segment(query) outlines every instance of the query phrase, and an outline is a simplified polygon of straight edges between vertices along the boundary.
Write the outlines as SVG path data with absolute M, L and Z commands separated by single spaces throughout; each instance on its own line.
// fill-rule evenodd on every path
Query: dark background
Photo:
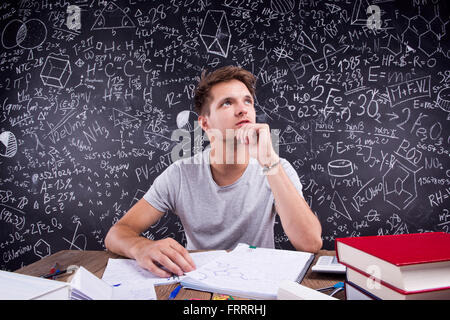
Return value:
M 266 122 L 279 137 L 279 154 L 289 160 L 300 176 L 305 198 L 322 223 L 324 248 L 333 250 L 336 237 L 439 231 L 449 232 L 450 163 L 449 159 L 450 65 L 450 29 L 448 1 L 312 1 L 287 0 L 257 1 L 250 0 L 198 1 L 187 0 L 155 1 L 123 0 L 113 1 L 24 1 L 3 1 L 0 7 L 0 269 L 13 270 L 63 249 L 103 250 L 106 232 L 148 189 L 156 177 L 172 163 L 171 151 L 178 143 L 170 138 L 175 129 L 187 129 L 193 139 L 183 147 L 193 154 L 208 145 L 201 134 L 194 134 L 193 90 L 203 69 L 211 70 L 229 64 L 241 66 L 257 75 L 256 107 L 258 122 Z M 185 243 L 182 225 L 175 215 L 169 213 L 143 235 L 151 239 L 171 237 Z M 275 239 L 277 248 L 292 248 L 277 222 Z M 366 13 L 369 5 L 377 5 L 380 11 Z M 377 28 L 368 28 L 368 21 Z

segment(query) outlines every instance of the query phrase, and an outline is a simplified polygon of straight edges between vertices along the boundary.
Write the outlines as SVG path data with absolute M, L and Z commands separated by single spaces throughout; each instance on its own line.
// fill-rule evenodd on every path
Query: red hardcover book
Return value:
M 336 253 L 339 263 L 343 264 L 368 277 L 380 282 L 384 285 L 402 294 L 415 294 L 421 292 L 450 289 L 450 234 L 442 232 L 433 232 L 431 233 L 409 234 L 396 235 L 337 238 L 335 244 Z
M 354 289 L 357 289 L 373 299 L 392 300 L 446 300 L 450 299 L 450 288 L 446 289 L 426 291 L 401 293 L 399 290 L 395 290 L 387 286 L 381 281 L 378 282 L 351 268 L 347 268 L 346 277 L 346 281 L 353 285 Z M 359 300 L 355 296 L 350 294 L 350 296 L 346 295 L 346 300 L 353 300 L 351 299 Z

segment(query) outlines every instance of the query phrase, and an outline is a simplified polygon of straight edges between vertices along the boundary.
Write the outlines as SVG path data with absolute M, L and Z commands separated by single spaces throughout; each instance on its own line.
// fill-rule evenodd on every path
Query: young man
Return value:
M 274 247 L 274 228 L 275 214 L 279 215 L 284 231 L 295 248 L 302 251 L 317 252 L 322 246 L 320 223 L 303 198 L 301 183 L 297 174 L 288 161 L 279 157 L 273 149 L 269 125 L 256 122 L 256 114 L 254 106 L 255 86 L 256 79 L 252 74 L 238 67 L 228 66 L 219 69 L 207 75 L 203 73 L 195 94 L 195 106 L 202 129 L 207 133 L 211 147 L 191 158 L 176 161 L 157 177 L 148 192 L 111 228 L 106 237 L 105 244 L 110 251 L 135 259 L 140 266 L 161 277 L 171 275 L 166 270 L 179 275 L 196 268 L 187 250 L 199 249 L 232 249 L 240 242 L 263 247 Z M 168 209 L 178 215 L 183 225 L 187 239 L 187 249 L 174 240 L 170 238 L 153 241 L 139 235 L 160 219 Z

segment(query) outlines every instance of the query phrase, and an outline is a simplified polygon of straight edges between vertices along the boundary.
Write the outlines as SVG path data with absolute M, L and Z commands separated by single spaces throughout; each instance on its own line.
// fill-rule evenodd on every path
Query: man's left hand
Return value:
M 270 166 L 279 161 L 279 157 L 276 153 L 273 148 L 269 125 L 264 123 L 248 123 L 243 125 L 236 132 L 236 137 L 237 141 L 243 144 L 248 146 L 249 152 L 250 157 L 256 158 L 261 166 Z

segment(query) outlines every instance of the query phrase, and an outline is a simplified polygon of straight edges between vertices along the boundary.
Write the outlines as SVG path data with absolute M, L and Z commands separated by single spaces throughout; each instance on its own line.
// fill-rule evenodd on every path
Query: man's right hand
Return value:
M 184 247 L 175 240 L 171 238 L 167 238 L 154 241 L 144 238 L 137 243 L 136 243 L 132 249 L 133 255 L 139 266 L 148 270 L 154 274 L 161 277 L 169 277 L 175 274 L 180 276 L 187 272 L 195 270 L 195 264 L 188 252 Z
M 171 238 L 153 241 L 140 235 L 152 225 L 162 218 L 164 212 L 159 211 L 142 198 L 115 224 L 111 227 L 105 238 L 105 245 L 107 249 L 117 254 L 136 260 L 140 266 L 161 277 L 168 277 L 174 274 L 179 275 L 191 271 L 195 269 L 195 264 L 188 252 L 184 247 L 175 240 Z

